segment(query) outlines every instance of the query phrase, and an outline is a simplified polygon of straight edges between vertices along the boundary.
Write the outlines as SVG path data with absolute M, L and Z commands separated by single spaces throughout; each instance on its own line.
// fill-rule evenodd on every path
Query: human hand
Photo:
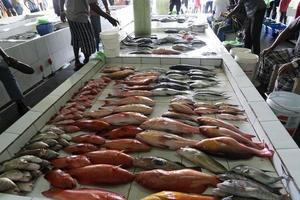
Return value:
M 113 18 L 114 17 L 109 17 L 108 20 L 113 26 L 118 26 L 119 25 L 119 21 Z
M 279 68 L 278 75 L 279 76 L 286 74 L 291 73 L 294 71 L 295 71 L 295 69 L 292 63 L 287 63 L 285 64 L 284 64 Z
M 65 12 L 61 12 L 60 14 L 60 18 L 62 22 L 66 22 L 66 13 Z

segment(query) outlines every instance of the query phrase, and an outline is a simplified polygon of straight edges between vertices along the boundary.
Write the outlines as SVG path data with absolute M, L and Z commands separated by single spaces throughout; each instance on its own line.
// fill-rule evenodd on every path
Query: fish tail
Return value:
M 263 142 L 253 142 L 253 143 L 255 147 L 256 148 L 260 149 L 264 149 L 265 147 L 265 143 Z

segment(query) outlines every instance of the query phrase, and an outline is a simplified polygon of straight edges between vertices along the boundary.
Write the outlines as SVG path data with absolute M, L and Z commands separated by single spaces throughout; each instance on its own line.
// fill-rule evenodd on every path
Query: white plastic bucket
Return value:
M 251 53 L 251 49 L 247 48 L 235 47 L 236 48 L 231 48 L 230 51 L 230 55 L 231 53 L 232 57 L 235 57 L 237 53 Z
M 238 52 L 240 53 L 236 53 L 235 58 L 236 61 L 240 66 L 248 77 L 249 79 L 253 81 L 256 73 L 257 66 L 259 59 L 259 58 L 256 54 L 248 53 L 242 52 L 244 53 Z
M 281 91 L 277 91 L 279 92 L 272 92 L 268 97 L 266 102 L 270 107 L 278 118 L 282 123 L 290 134 L 293 136 L 297 128 L 300 121 L 300 95 L 294 93 Z
M 110 31 L 104 31 L 100 33 L 100 37 L 103 45 L 104 52 L 107 57 L 115 57 L 119 56 L 120 48 L 119 36 L 119 32 L 116 30 L 112 30 Z

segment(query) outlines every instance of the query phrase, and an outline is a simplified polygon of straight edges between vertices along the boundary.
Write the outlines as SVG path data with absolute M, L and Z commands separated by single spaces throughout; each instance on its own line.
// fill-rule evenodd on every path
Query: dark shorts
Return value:
M 80 48 L 83 53 L 87 55 L 91 55 L 92 54 L 96 51 L 95 46 L 95 41 L 94 36 L 93 29 L 90 22 L 85 23 L 77 22 L 72 21 L 68 20 L 69 25 L 71 34 L 71 45 L 75 48 Z

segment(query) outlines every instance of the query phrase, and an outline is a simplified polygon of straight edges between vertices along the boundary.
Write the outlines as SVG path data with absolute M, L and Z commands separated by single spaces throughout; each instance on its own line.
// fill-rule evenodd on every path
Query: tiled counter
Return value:
M 142 69 L 157 66 L 165 67 L 178 63 L 208 66 L 219 66 L 218 77 L 222 81 L 221 88 L 232 97 L 226 101 L 240 105 L 245 110 L 248 118 L 248 122 L 241 122 L 237 123 L 241 129 L 257 136 L 258 139 L 267 143 L 270 148 L 274 150 L 274 156 L 271 160 L 255 157 L 248 160 L 237 160 L 233 161 L 225 159 L 219 159 L 220 162 L 229 168 L 242 163 L 270 171 L 274 174 L 281 176 L 290 177 L 288 181 L 284 180 L 283 183 L 290 194 L 292 199 L 296 200 L 300 199 L 300 176 L 299 169 L 300 163 L 298 159 L 300 156 L 300 150 L 265 102 L 261 97 L 247 76 L 226 50 L 221 44 L 211 30 L 207 29 L 203 36 L 207 38 L 209 45 L 217 52 L 217 56 L 211 56 L 207 57 L 199 55 L 196 58 L 188 55 L 172 56 L 135 56 L 133 55 L 107 59 L 105 64 L 113 65 L 133 64 L 138 69 Z M 45 126 L 46 122 L 57 112 L 59 108 L 67 102 L 75 91 L 82 86 L 85 81 L 94 77 L 98 77 L 101 69 L 105 63 L 94 61 L 90 61 L 86 66 L 77 72 L 31 110 L 3 133 L 0 137 L 0 162 L 11 157 L 34 135 Z M 131 200 L 137 200 L 147 195 L 150 191 L 134 183 L 112 187 L 104 187 L 110 190 L 124 195 Z M 13 196 L 13 195 L 0 194 L 0 199 L 19 200 L 37 200 L 43 198 L 40 192 L 48 189 L 49 185 L 41 176 L 33 192 L 26 197 Z M 166 110 L 170 97 L 155 97 L 157 104 L 151 117 L 159 116 Z M 154 148 L 150 152 L 142 155 L 161 155 L 168 158 L 182 162 L 182 160 L 170 151 L 164 151 Z M 97 98 L 104 99 L 111 90 L 111 85 Z M 184 162 L 188 166 L 191 164 Z M 211 193 L 208 189 L 207 193 Z

